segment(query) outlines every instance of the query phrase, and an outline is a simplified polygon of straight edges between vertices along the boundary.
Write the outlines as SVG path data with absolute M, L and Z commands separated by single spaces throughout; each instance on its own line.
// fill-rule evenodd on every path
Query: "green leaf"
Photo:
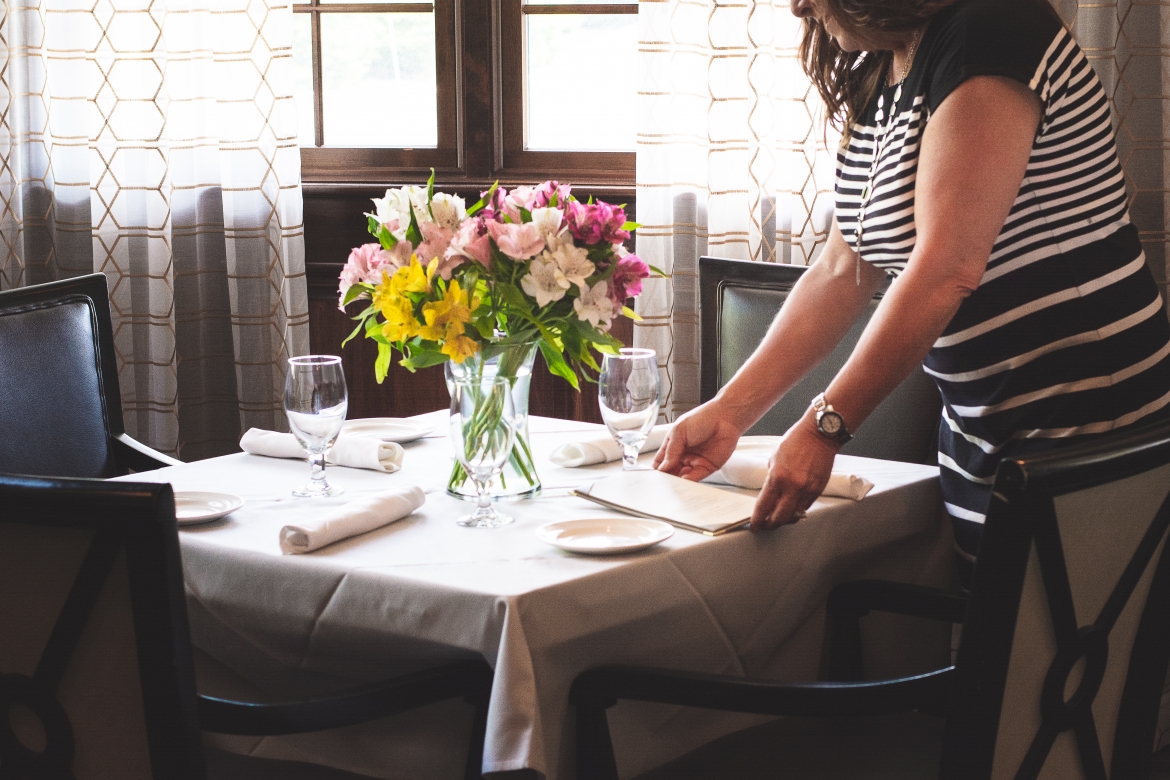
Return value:
M 559 195 L 559 191 L 554 189 L 554 190 L 550 198 L 549 205 L 550 208 L 556 208 L 558 204 Z
M 611 335 L 600 331 L 585 320 L 575 320 L 575 327 L 580 334 L 584 339 L 597 345 L 617 349 L 623 346 L 622 342 Z
M 384 380 L 389 370 L 390 362 L 393 352 L 392 347 L 387 344 L 379 343 L 378 348 L 378 355 L 374 365 L 377 384 L 381 384 Z
M 358 333 L 362 331 L 365 325 L 365 321 L 359 321 L 357 325 L 351 333 L 342 341 L 341 346 L 343 348 L 351 340 L 356 337 Z
M 629 231 L 633 231 L 641 227 L 641 224 L 636 222 L 631 221 L 627 221 L 622 225 L 621 230 Z
M 521 223 L 529 223 L 533 221 L 533 219 L 530 211 L 523 207 L 519 207 L 519 212 L 521 216 Z
M 373 214 L 367 214 L 368 220 L 367 227 L 370 234 L 376 237 L 378 237 L 379 232 L 382 228 L 381 224 Z
M 434 189 L 435 171 L 433 167 L 430 170 L 430 175 L 427 184 L 427 203 L 430 204 L 433 199 L 434 193 Z
M 348 288 L 342 300 L 341 304 L 343 307 L 347 305 L 364 293 L 371 291 L 365 284 L 355 284 Z
M 498 179 L 481 198 L 476 203 L 466 210 L 467 216 L 469 217 L 473 216 L 485 207 L 491 200 L 495 192 L 499 187 Z
M 412 247 L 416 247 L 423 242 L 422 235 L 417 222 L 413 204 L 410 205 L 410 222 L 405 235 L 406 240 L 410 241 Z
M 650 271 L 655 275 L 661 277 L 665 277 L 667 276 L 666 272 L 660 269 L 653 265 L 647 264 Z
M 420 369 L 442 364 L 449 360 L 448 356 L 436 350 L 421 350 L 419 351 L 413 351 L 410 356 L 398 362 L 398 363 L 412 372 Z
M 544 339 L 539 342 L 539 347 L 550 372 L 565 379 L 576 390 L 580 390 L 578 377 L 565 360 L 562 353 Z
M 621 312 L 622 315 L 636 322 L 640 322 L 644 319 L 633 310 L 626 306 L 623 306 Z

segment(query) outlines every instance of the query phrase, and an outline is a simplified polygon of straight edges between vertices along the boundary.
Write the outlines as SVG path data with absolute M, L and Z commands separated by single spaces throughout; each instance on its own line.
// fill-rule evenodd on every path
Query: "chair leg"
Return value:
M 465 780 L 483 780 L 482 767 L 486 735 L 486 727 L 490 692 L 490 688 L 473 697 L 466 697 L 467 702 L 474 706 L 473 726 L 468 751 L 465 772 Z
M 618 780 L 618 775 L 605 707 L 595 702 L 577 702 L 577 780 Z

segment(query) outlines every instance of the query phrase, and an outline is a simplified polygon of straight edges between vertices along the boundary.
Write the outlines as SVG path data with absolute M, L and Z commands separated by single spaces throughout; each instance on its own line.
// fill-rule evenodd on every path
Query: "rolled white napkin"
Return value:
M 285 525 L 280 532 L 280 545 L 283 554 L 300 554 L 310 552 L 340 540 L 371 531 L 406 517 L 422 506 L 426 499 L 425 493 L 418 486 L 385 492 L 349 502 L 334 512 L 321 518 L 296 525 Z
M 768 475 L 768 457 L 736 451 L 721 469 L 702 481 L 706 482 L 730 485 L 747 489 L 758 490 L 762 488 Z M 860 500 L 874 487 L 874 483 L 862 477 L 842 472 L 832 472 L 828 483 L 822 493 L 823 496 Z
M 391 473 L 400 470 L 405 451 L 399 444 L 365 436 L 342 434 L 326 454 L 327 463 L 340 466 L 368 469 Z M 282 458 L 304 459 L 308 456 L 293 434 L 251 428 L 241 437 L 240 445 L 243 450 L 250 454 Z
M 620 460 L 622 456 L 622 448 L 608 432 L 588 436 L 559 446 L 548 456 L 554 464 L 563 467 L 572 468 Z M 666 424 L 652 428 L 640 452 L 651 452 L 659 449 L 666 435 L 673 426 Z

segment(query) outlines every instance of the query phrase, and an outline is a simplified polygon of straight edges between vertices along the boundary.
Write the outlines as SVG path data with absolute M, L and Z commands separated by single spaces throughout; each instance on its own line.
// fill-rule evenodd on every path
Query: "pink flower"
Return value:
M 535 192 L 533 187 L 524 185 L 516 188 L 505 196 L 503 206 L 504 211 L 512 221 L 518 223 L 522 221 L 520 211 L 520 207 L 530 211 L 534 208 L 533 199 Z
M 444 255 L 445 259 L 443 265 L 455 258 L 471 258 L 486 267 L 490 267 L 491 260 L 490 249 L 490 237 L 482 219 L 478 218 L 473 218 L 465 221 L 454 234 Z
M 608 292 L 615 305 L 615 310 L 619 311 L 628 298 L 638 296 L 642 291 L 642 280 L 650 276 L 649 266 L 636 255 L 628 254 L 618 260 L 616 269 L 610 278 Z
M 557 207 L 563 209 L 568 202 L 571 192 L 571 185 L 563 185 L 554 180 L 549 180 L 537 186 L 534 191 L 529 209 L 541 208 L 549 206 L 553 193 L 557 194 Z
M 545 242 L 537 226 L 531 223 L 524 224 L 488 222 L 487 226 L 488 230 L 500 251 L 504 254 L 516 260 L 526 260 L 540 253 L 545 247 Z
M 425 222 L 418 225 L 424 239 L 415 250 L 419 260 L 424 266 L 434 257 L 443 256 L 448 248 L 455 234 L 454 230 L 447 229 L 434 222 Z
M 631 237 L 629 232 L 622 229 L 626 221 L 624 209 L 600 201 L 589 205 L 573 201 L 565 205 L 565 222 L 573 236 L 588 245 L 593 245 L 603 242 L 614 244 L 623 242 Z
M 382 271 L 392 274 L 399 268 L 408 265 L 411 253 L 411 244 L 401 240 L 391 252 L 386 250 L 376 243 L 369 243 L 353 249 L 340 275 L 339 284 L 340 300 L 344 300 L 345 293 L 356 283 L 376 284 L 382 281 Z
M 498 221 L 502 222 L 506 211 L 506 202 L 508 191 L 502 187 L 498 187 L 491 197 L 477 216 L 481 216 L 486 221 Z M 481 193 L 481 198 L 487 194 L 486 190 Z

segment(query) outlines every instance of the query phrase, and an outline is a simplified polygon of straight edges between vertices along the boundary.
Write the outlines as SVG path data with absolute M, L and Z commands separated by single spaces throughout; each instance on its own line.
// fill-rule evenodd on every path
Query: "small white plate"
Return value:
M 416 440 L 430 434 L 434 428 L 433 424 L 423 421 L 400 418 L 367 418 L 347 421 L 343 424 L 342 432 L 351 435 L 357 435 L 381 439 L 382 441 L 404 443 Z
M 177 525 L 181 526 L 192 525 L 209 522 L 220 518 L 240 508 L 244 503 L 243 499 L 231 494 L 211 492 L 187 491 L 179 491 L 174 493 Z
M 538 538 L 549 544 L 571 552 L 598 555 L 620 554 L 648 548 L 661 542 L 673 535 L 673 527 L 661 521 L 623 516 L 608 516 L 555 522 L 539 527 L 536 531 Z

